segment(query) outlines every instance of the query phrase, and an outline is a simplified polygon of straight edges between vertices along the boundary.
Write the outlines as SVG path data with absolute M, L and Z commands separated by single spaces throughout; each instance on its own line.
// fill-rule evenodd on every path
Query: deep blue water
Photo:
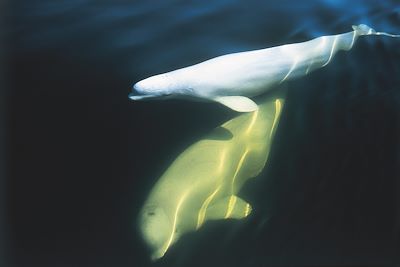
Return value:
M 5 239 L 7 260 L 11 266 L 151 266 L 149 254 L 136 229 L 136 216 L 153 184 L 181 151 L 236 113 L 214 103 L 196 103 L 173 100 L 161 102 L 130 102 L 127 96 L 133 83 L 152 75 L 190 65 L 223 54 L 307 40 L 319 36 L 350 31 L 353 24 L 365 23 L 380 31 L 400 33 L 400 3 L 396 1 L 327 0 L 303 1 L 173 1 L 15 0 L 6 4 L 4 36 L 6 91 L 6 196 Z M 400 264 L 400 138 L 400 40 L 373 36 L 360 39 L 350 52 L 340 52 L 328 66 L 306 77 L 288 83 L 288 96 L 267 169 L 244 187 L 241 196 L 253 204 L 254 213 L 246 220 L 207 223 L 200 231 L 182 237 L 155 266 L 324 266 L 342 265 L 351 266 Z

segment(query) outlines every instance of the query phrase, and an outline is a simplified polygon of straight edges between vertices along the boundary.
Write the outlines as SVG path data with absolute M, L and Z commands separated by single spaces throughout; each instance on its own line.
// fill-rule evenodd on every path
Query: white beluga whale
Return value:
M 265 166 L 273 137 L 279 121 L 284 99 L 275 97 L 268 97 L 261 102 L 258 110 L 251 113 L 242 114 L 223 124 L 206 136 L 189 147 L 178 156 L 156 183 L 152 189 L 140 212 L 138 224 L 144 240 L 151 250 L 151 258 L 155 260 L 161 258 L 174 243 L 185 233 L 197 230 L 208 220 L 229 219 L 239 219 L 247 217 L 252 209 L 251 205 L 237 195 L 245 182 L 250 178 L 257 176 Z
M 327 65 L 338 51 L 351 49 L 359 36 L 368 35 L 383 35 L 393 37 L 400 37 L 400 35 L 395 35 L 382 32 L 378 32 L 366 25 L 353 26 L 353 31 L 340 34 L 319 37 L 305 42 L 289 44 L 258 50 L 223 55 L 191 66 L 147 78 L 134 84 L 132 92 L 129 96 L 131 100 L 138 100 L 159 99 L 172 97 L 179 98 L 190 98 L 218 102 L 238 112 L 249 112 L 257 109 L 257 105 L 250 98 L 264 93 L 284 81 L 306 75 L 312 71 Z

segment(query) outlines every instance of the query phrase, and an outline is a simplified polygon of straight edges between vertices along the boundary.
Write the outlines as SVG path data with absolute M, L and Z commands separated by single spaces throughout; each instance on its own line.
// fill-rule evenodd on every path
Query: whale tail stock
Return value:
M 354 25 L 352 26 L 353 30 L 358 34 L 356 35 L 382 35 L 391 37 L 395 38 L 399 38 L 400 36 L 400 34 L 392 34 L 384 32 L 378 32 L 372 28 L 364 24 L 360 24 L 358 25 Z

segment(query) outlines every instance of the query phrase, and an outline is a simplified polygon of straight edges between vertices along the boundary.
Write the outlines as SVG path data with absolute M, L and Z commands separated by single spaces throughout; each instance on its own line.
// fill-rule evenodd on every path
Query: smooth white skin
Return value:
M 227 199 L 231 200 L 230 196 L 235 196 L 247 179 L 254 177 L 263 169 L 267 159 L 273 133 L 276 128 L 281 108 L 282 102 L 275 99 L 269 99 L 260 105 L 259 110 L 238 116 L 222 125 L 209 135 L 195 143 L 181 153 L 156 183 L 145 203 L 139 215 L 139 224 L 142 235 L 152 252 L 151 258 L 155 260 L 162 257 L 173 243 L 177 241 L 182 234 L 198 229 L 206 221 L 212 219 L 237 218 L 245 218 L 251 210 L 251 206 L 241 199 L 231 199 L 237 202 L 227 205 L 223 201 Z M 231 135 L 226 138 L 216 138 L 220 129 Z M 241 214 L 233 214 L 235 209 Z
M 359 36 L 364 35 L 386 35 L 392 37 L 399 37 L 399 35 L 393 35 L 381 32 L 377 32 L 368 26 L 362 24 L 353 27 L 354 31 L 337 35 L 323 36 L 306 42 L 290 44 L 258 50 L 230 54 L 214 58 L 195 65 L 147 78 L 135 84 L 133 89 L 140 95 L 131 95 L 130 98 L 134 100 L 164 96 L 187 96 L 211 100 L 215 100 L 218 96 L 243 96 L 250 97 L 262 94 L 271 88 L 287 80 L 296 78 L 307 74 L 316 69 L 326 66 L 337 52 L 341 50 L 350 50 Z

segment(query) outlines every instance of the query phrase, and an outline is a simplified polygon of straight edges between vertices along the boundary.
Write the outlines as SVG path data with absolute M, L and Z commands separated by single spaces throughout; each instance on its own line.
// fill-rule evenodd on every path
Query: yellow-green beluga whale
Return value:
M 230 219 L 241 219 L 249 215 L 252 209 L 251 205 L 237 195 L 244 183 L 250 178 L 257 176 L 263 169 L 268 157 L 273 136 L 277 127 L 283 104 L 283 98 L 269 98 L 262 100 L 258 110 L 238 116 L 218 127 L 207 136 L 192 145 L 179 155 L 154 186 L 149 195 L 139 215 L 139 226 L 144 240 L 152 251 L 151 259 L 155 260 L 161 258 L 166 252 L 183 234 L 200 228 L 207 220 Z
M 186 98 L 218 102 L 238 112 L 250 112 L 257 109 L 257 105 L 250 98 L 264 93 L 279 84 L 287 80 L 296 78 L 306 75 L 312 71 L 327 65 L 338 51 L 351 49 L 359 36 L 368 35 L 383 35 L 393 37 L 400 37 L 400 35 L 395 35 L 382 32 L 378 32 L 366 25 L 353 26 L 353 31 L 341 34 L 318 37 L 309 41 L 298 43 L 288 44 L 270 48 L 224 55 L 184 68 L 150 77 L 135 83 L 129 97 L 133 100 L 140 100 L 174 98 Z

